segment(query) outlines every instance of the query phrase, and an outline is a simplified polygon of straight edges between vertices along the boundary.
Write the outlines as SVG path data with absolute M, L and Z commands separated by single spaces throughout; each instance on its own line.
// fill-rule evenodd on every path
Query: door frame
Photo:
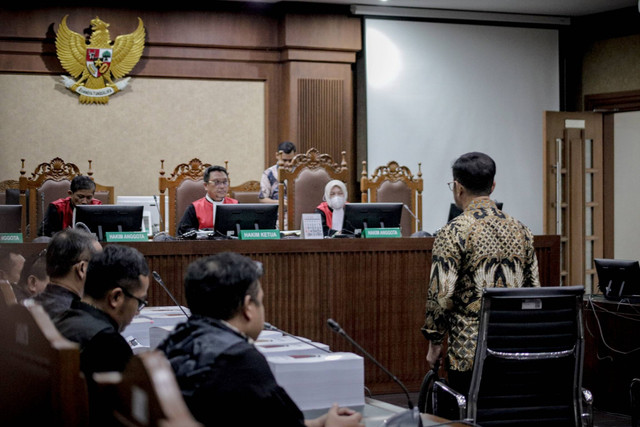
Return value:
M 640 111 L 640 90 L 616 92 L 588 95 L 584 96 L 584 111 L 602 113 L 603 121 L 603 201 L 603 216 L 604 226 L 603 253 L 606 258 L 614 258 L 614 252 L 614 181 L 614 114 L 621 112 Z

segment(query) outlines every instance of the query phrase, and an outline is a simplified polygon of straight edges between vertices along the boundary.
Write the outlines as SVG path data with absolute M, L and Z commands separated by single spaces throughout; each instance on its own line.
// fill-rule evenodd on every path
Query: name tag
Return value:
M 145 232 L 106 232 L 106 242 L 121 242 L 144 241 L 148 241 L 150 236 Z
M 23 243 L 23 237 L 21 233 L 0 233 L 0 243 Z
M 400 230 L 400 228 L 366 228 L 362 233 L 363 237 L 368 238 L 397 238 L 402 237 Z
M 242 240 L 252 240 L 273 239 L 280 239 L 280 234 L 279 230 L 275 229 L 270 229 L 268 230 L 240 230 L 240 234 L 239 238 Z

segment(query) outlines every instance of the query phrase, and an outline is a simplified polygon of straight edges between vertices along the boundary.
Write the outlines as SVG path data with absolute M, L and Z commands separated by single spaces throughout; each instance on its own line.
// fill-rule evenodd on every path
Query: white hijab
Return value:
M 333 210 L 332 225 L 332 229 L 340 231 L 343 227 L 344 215 L 344 204 L 348 198 L 348 194 L 346 186 L 342 181 L 338 180 L 331 180 L 326 184 L 324 194 L 324 199 Z M 336 186 L 340 188 L 344 194 L 344 199 L 343 203 L 339 204 L 339 208 L 336 207 L 335 200 L 330 200 L 330 193 L 332 189 Z

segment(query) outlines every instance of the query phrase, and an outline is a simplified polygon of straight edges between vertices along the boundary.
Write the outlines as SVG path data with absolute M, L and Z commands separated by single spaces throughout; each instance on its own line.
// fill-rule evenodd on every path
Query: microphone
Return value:
M 395 415 L 386 420 L 385 425 L 390 426 L 407 426 L 421 427 L 423 426 L 419 411 L 419 409 L 412 402 L 408 391 L 404 385 L 399 379 L 383 366 L 344 331 L 340 325 L 334 320 L 330 318 L 327 321 L 327 325 L 335 332 L 342 336 L 365 355 L 370 360 L 374 363 L 400 386 L 406 395 L 409 410 Z
M 419 219 L 411 210 L 407 205 L 403 203 L 403 206 L 410 214 L 416 221 L 416 225 L 417 225 L 416 229 L 419 231 L 421 228 L 420 220 Z
M 328 353 L 331 353 L 331 351 L 318 346 L 309 341 L 305 340 L 300 337 L 294 335 L 280 329 L 267 322 L 264 322 L 264 329 L 266 330 L 270 330 L 279 332 L 283 334 L 284 335 L 291 337 L 311 346 Z
M 164 283 L 159 274 L 155 271 L 153 271 L 152 274 L 155 280 L 157 281 L 170 297 L 175 304 L 177 305 L 186 317 L 189 318 L 189 316 L 182 307 L 177 300 Z
M 73 227 L 77 229 L 80 229 L 90 234 L 93 234 L 89 228 L 85 223 L 81 222 L 76 222 L 74 226 Z
M 157 197 L 154 193 L 153 197 L 159 216 L 159 225 L 160 229 L 164 229 L 164 224 L 161 212 L 157 198 Z

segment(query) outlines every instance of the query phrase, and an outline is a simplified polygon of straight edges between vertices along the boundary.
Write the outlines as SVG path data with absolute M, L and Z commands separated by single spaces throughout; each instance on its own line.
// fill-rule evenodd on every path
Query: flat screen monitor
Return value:
M 0 205 L 0 233 L 21 233 L 21 221 L 22 205 L 16 204 L 18 205 Z
M 87 226 L 91 232 L 97 236 L 100 241 L 104 241 L 107 232 L 130 231 L 142 231 L 143 214 L 144 206 L 115 205 L 76 205 L 74 213 L 74 225 L 80 222 Z
M 595 258 L 594 261 L 598 278 L 598 286 L 600 290 L 607 299 L 614 300 L 620 300 L 626 297 L 640 297 L 640 263 L 636 260 L 604 259 Z
M 239 237 L 241 230 L 270 230 L 277 229 L 278 217 L 278 204 L 252 203 L 239 203 L 237 204 L 226 204 L 216 205 L 214 231 L 216 236 L 225 237 Z
M 450 206 L 449 214 L 447 222 L 449 222 L 456 217 L 462 213 L 462 210 L 459 209 L 455 204 L 456 203 L 451 203 Z M 502 210 L 503 204 L 502 202 L 495 202 L 498 209 Z
M 364 229 L 371 228 L 395 228 L 400 227 L 403 205 L 402 203 L 349 203 L 345 205 L 345 210 L 343 224 L 343 232 L 352 233 L 356 235 L 360 234 Z

